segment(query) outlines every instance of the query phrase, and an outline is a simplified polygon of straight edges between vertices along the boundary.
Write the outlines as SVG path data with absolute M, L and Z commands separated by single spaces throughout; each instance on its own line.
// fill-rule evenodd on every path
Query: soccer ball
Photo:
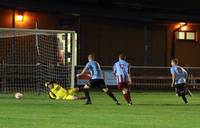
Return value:
M 15 94 L 15 98 L 18 99 L 19 99 L 23 98 L 23 94 L 19 92 L 18 92 Z

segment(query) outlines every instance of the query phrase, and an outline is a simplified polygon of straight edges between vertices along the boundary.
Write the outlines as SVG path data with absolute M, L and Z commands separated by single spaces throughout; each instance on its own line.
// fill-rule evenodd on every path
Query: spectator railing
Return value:
M 159 67 L 153 66 L 155 67 L 149 66 L 132 66 L 131 69 L 132 78 L 133 82 L 133 88 L 138 89 L 163 89 L 163 90 L 172 88 L 171 87 L 171 80 L 170 67 Z M 188 76 L 187 85 L 189 88 L 197 90 L 200 89 L 200 67 L 185 67 L 189 75 Z M 106 83 L 109 86 L 116 86 L 116 82 L 114 76 L 112 72 L 112 67 L 110 66 L 102 66 L 103 71 Z M 76 73 L 80 72 L 81 69 L 85 67 L 83 66 L 76 66 Z M 77 85 L 83 84 L 84 83 L 84 80 L 77 80 Z M 88 81 L 86 80 L 85 80 L 86 83 Z

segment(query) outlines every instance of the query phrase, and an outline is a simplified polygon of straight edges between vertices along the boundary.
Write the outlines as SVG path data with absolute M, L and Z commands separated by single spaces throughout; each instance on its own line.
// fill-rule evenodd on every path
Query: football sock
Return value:
M 78 87 L 78 91 L 80 92 L 84 92 L 86 89 L 83 87 Z
M 130 92 L 131 91 L 127 91 L 129 102 L 130 103 L 132 103 Z
M 79 97 L 77 98 L 81 100 L 88 99 L 86 97 Z
M 130 94 L 128 92 L 124 94 L 123 95 L 125 99 L 128 103 L 131 103 Z
M 187 99 L 184 94 L 183 96 L 182 94 L 182 98 L 186 105 L 188 103 Z
M 109 89 L 106 93 L 108 94 L 106 95 L 109 95 L 114 101 L 118 103 L 118 101 L 114 95 Z
M 187 88 L 186 91 L 186 95 L 190 95 L 188 96 L 192 97 L 192 95 L 191 91 Z
M 85 97 L 87 100 L 88 101 L 92 102 L 91 101 L 90 94 L 89 93 L 89 89 L 81 87 L 79 87 L 79 92 L 83 92 L 82 91 L 85 93 Z
M 90 94 L 89 93 L 89 89 L 84 89 L 85 96 L 88 102 L 91 102 Z

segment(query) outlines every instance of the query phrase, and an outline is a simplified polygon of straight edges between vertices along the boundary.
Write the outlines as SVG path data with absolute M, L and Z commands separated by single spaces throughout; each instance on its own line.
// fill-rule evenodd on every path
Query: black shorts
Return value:
M 89 82 L 89 86 L 91 87 L 95 87 L 103 89 L 103 88 L 107 88 L 106 84 L 105 83 L 104 79 L 91 79 Z
M 176 91 L 177 94 L 180 95 L 185 94 L 186 90 L 185 83 L 181 83 L 183 84 L 179 84 L 175 85 Z

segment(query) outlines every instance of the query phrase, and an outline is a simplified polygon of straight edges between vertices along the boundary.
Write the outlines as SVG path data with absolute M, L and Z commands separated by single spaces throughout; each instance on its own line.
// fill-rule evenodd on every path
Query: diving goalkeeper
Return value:
M 87 98 L 85 96 L 83 97 L 76 96 L 75 94 L 78 92 L 84 91 L 85 93 L 87 90 L 87 89 L 79 87 L 80 88 L 69 88 L 65 89 L 56 81 L 52 81 L 50 82 L 46 82 L 45 85 L 49 90 L 49 96 L 51 99 L 55 99 L 57 100 L 61 99 L 62 100 L 82 100 Z

